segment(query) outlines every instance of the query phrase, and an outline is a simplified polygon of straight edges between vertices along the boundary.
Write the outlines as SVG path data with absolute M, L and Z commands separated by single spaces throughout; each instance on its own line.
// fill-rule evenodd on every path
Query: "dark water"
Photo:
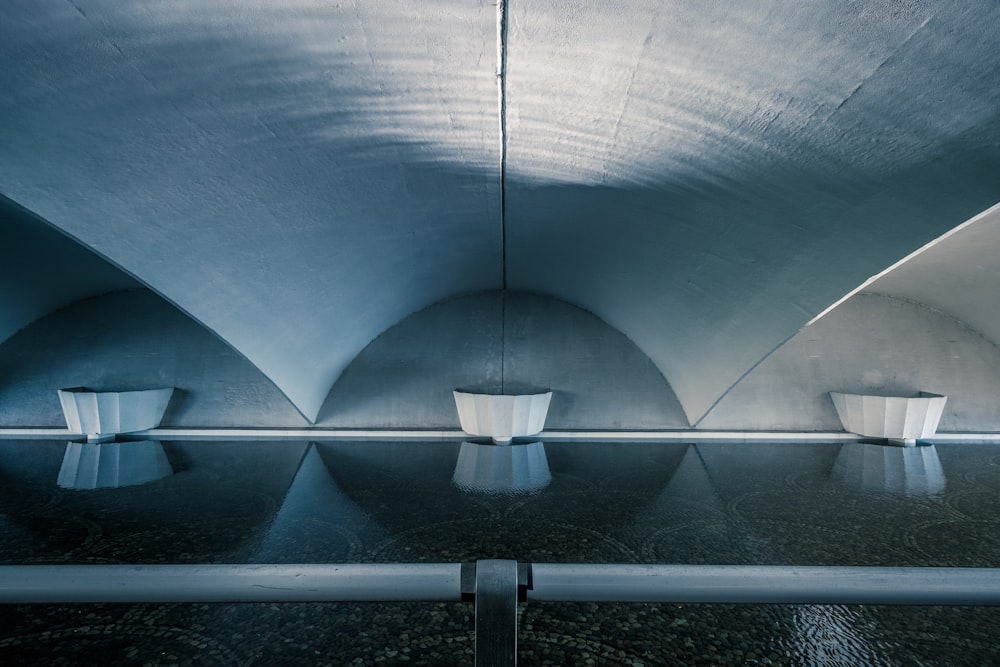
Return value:
M 454 482 L 459 443 L 169 442 L 162 446 L 175 474 L 143 485 L 85 490 L 58 487 L 66 442 L 0 441 L 0 563 L 454 562 L 509 557 L 525 562 L 602 562 L 999 567 L 1000 556 L 1000 446 L 954 445 L 909 449 L 856 445 L 803 444 L 545 443 L 548 474 L 525 470 L 523 461 L 482 463 Z M 0 605 L 0 664 L 273 665 L 472 664 L 472 606 L 460 604 L 351 604 Z M 1000 665 L 1000 612 L 990 608 L 601 604 L 530 603 L 520 609 L 521 664 L 597 664 Z M 504 487 L 506 469 L 515 470 L 510 487 Z

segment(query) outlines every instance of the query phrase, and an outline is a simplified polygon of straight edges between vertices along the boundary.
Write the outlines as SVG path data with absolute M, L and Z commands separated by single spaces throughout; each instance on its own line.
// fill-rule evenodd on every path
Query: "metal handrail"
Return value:
M 753 565 L 666 565 L 537 563 L 527 565 L 527 581 L 520 582 L 528 600 L 623 602 L 946 605 L 1000 605 L 1000 568 L 763 566 Z M 413 564 L 309 564 L 141 565 L 0 565 L 0 603 L 111 602 L 154 602 L 355 601 L 462 600 L 462 563 L 417 563 Z
M 972 605 L 1000 605 L 1000 568 L 767 566 L 743 565 L 532 564 L 527 599 L 556 601 L 799 604 Z
M 461 564 L 244 564 L 200 565 L 30 565 L 0 566 L 0 603 L 151 602 L 279 602 L 461 600 Z

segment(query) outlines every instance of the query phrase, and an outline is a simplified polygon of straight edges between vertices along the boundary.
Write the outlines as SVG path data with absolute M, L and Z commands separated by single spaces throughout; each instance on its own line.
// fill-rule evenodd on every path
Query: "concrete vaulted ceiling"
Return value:
M 575 4 L 514 0 L 505 5 L 447 0 L 431 3 L 203 0 L 176 2 L 93 0 L 16 0 L 0 4 L 0 192 L 144 282 L 223 338 L 262 370 L 311 419 L 349 361 L 380 332 L 419 308 L 458 294 L 503 287 L 549 293 L 595 313 L 630 337 L 660 367 L 694 424 L 739 378 L 818 313 L 873 275 L 1000 200 L 1000 6 L 995 2 L 758 2 L 709 5 L 679 1 Z

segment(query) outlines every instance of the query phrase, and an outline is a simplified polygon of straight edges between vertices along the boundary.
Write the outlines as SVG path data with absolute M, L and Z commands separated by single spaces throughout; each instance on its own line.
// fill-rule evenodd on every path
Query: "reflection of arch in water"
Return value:
M 775 541 L 760 529 L 760 525 L 741 516 L 722 495 L 730 488 L 724 481 L 733 474 L 745 474 L 749 459 L 770 458 L 785 453 L 768 449 L 767 445 L 717 445 L 702 447 L 692 444 L 657 498 L 638 518 L 636 527 L 641 530 L 653 526 L 659 527 L 643 541 L 642 552 L 645 557 L 663 562 L 776 564 L 788 562 L 789 554 L 775 547 Z M 843 607 L 831 606 L 797 605 L 776 610 L 775 644 L 785 646 L 790 653 L 812 664 L 818 660 L 825 664 L 854 664 L 859 656 L 865 656 L 868 664 L 880 664 L 876 650 L 856 627 L 864 619 Z
M 690 444 L 684 448 L 683 454 L 675 464 L 674 468 L 667 481 L 654 499 L 637 515 L 634 525 L 638 528 L 661 525 L 666 521 L 676 520 L 685 523 L 701 521 L 721 522 L 726 520 L 727 512 L 725 504 L 712 479 L 698 445 Z
M 58 486 L 69 489 L 86 490 L 101 488 L 115 488 L 145 484 L 172 475 L 174 471 L 159 441 L 146 440 L 134 442 L 68 442 L 57 480 Z
M 469 561 L 498 558 L 518 560 L 524 562 L 635 562 L 637 553 L 630 545 L 603 530 L 597 530 L 566 521 L 550 520 L 544 526 L 544 533 L 529 522 L 522 522 L 516 516 L 485 521 L 480 517 L 447 520 L 413 526 L 409 529 L 397 531 L 369 550 L 368 555 L 377 561 L 396 561 L 418 555 L 433 554 L 433 558 L 446 562 Z
M 309 444 L 283 500 L 255 554 L 257 562 L 304 562 L 308 561 L 331 562 L 354 560 L 361 555 L 362 541 L 358 534 L 362 531 L 368 533 L 375 529 L 376 537 L 385 532 L 340 489 L 330 474 L 315 444 Z
M 654 562 L 676 562 L 699 563 L 722 561 L 737 562 L 742 560 L 730 552 L 734 539 L 724 502 L 712 481 L 697 445 L 687 445 L 682 457 L 658 495 L 634 520 L 633 529 L 643 537 L 641 551 L 646 558 Z
M 831 472 L 831 477 L 852 487 L 871 492 L 885 492 L 910 496 L 922 496 L 943 494 L 947 483 L 935 446 L 901 447 L 856 443 L 842 444 Z

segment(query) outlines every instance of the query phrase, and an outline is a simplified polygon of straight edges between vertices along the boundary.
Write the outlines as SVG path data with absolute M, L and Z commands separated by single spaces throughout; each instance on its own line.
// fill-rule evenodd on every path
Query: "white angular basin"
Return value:
M 134 391 L 118 391 L 96 392 L 81 387 L 57 390 L 67 426 L 71 432 L 86 434 L 89 441 L 109 440 L 118 434 L 134 432 L 154 428 L 159 425 L 174 390 L 169 388 Z
M 934 436 L 947 400 L 946 396 L 921 392 L 915 396 L 889 396 L 850 394 L 838 392 L 829 392 L 845 431 L 865 436 L 898 440 L 910 445 L 918 438 L 925 438 Z
M 469 435 L 491 437 L 496 444 L 508 444 L 515 437 L 531 436 L 539 433 L 543 430 L 552 392 L 520 395 L 473 393 L 456 390 L 453 393 L 462 429 Z

